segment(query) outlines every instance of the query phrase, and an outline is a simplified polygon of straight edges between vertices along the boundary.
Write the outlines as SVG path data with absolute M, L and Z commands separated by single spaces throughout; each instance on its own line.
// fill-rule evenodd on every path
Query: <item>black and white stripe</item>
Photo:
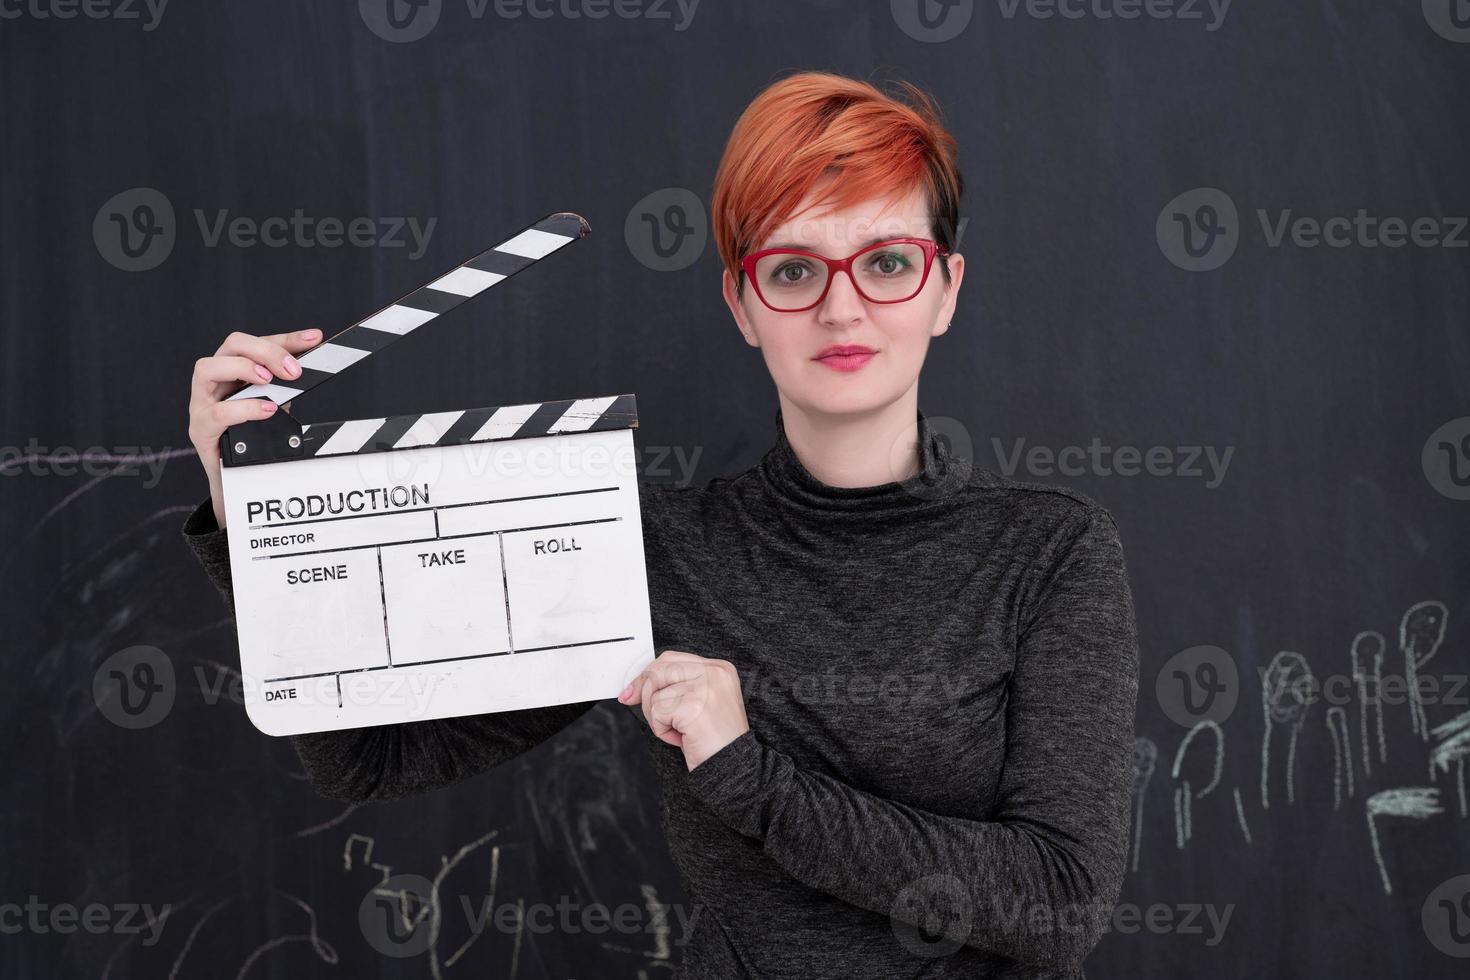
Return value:
M 425 447 L 439 447 L 562 434 L 638 427 L 636 399 L 632 393 L 613 396 L 552 401 L 455 411 L 304 425 L 301 430 L 301 446 L 292 455 L 298 458 L 371 453 Z
M 299 378 L 249 386 L 230 396 L 228 400 L 262 397 L 281 405 L 301 395 L 416 329 L 525 268 L 558 249 L 591 233 L 585 218 L 570 212 L 557 212 L 550 215 L 323 342 L 297 359 L 303 370 Z

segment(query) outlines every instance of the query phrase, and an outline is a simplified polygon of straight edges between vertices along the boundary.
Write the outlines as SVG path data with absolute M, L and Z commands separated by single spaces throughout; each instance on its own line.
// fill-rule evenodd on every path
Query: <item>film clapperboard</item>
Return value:
M 632 429 L 638 427 L 634 394 L 304 425 L 285 412 L 228 428 L 222 437 L 222 477 L 244 694 L 249 718 L 263 733 L 279 736 L 484 713 L 613 697 L 653 654 Z M 583 217 L 562 211 L 548 216 L 300 355 L 301 377 L 248 386 L 229 398 L 267 398 L 282 405 L 590 232 Z

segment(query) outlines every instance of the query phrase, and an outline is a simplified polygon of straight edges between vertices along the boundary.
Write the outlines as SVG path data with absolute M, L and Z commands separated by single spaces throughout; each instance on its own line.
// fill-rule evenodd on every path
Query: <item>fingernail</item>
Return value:
M 618 700 L 622 700 L 628 696 L 632 689 L 631 681 L 620 693 L 618 696 Z
M 264 366 L 256 364 L 254 368 L 255 374 L 263 382 L 268 382 L 272 380 L 272 375 Z
M 302 340 L 309 341 L 316 340 L 320 335 L 320 331 L 317 329 L 309 329 L 300 332 L 300 337 Z
M 267 399 L 262 399 L 261 410 L 263 414 L 270 415 L 276 410 L 277 406 L 274 402 Z
M 287 354 L 284 359 L 283 364 L 289 376 L 294 378 L 300 373 L 301 369 L 296 359 L 292 356 Z

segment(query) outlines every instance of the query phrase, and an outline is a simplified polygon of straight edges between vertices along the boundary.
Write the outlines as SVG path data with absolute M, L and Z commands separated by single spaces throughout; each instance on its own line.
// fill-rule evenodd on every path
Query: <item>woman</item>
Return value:
M 1121 884 L 1127 844 L 1137 654 L 1133 607 L 1116 527 L 1106 510 L 1076 491 L 1005 480 L 955 457 L 918 408 L 918 378 L 931 340 L 948 329 L 965 271 L 954 240 L 961 187 L 954 145 L 929 97 L 904 83 L 908 101 L 839 75 L 803 72 L 769 86 L 738 120 L 717 173 L 711 207 L 727 305 L 747 342 L 760 350 L 778 393 L 774 446 L 746 473 L 696 489 L 640 484 L 656 658 L 619 696 L 648 723 L 670 846 L 699 915 L 681 967 L 685 976 L 1075 977 L 1106 923 Z M 317 791 L 336 800 L 390 799 L 439 787 L 486 770 L 548 739 L 593 706 L 589 703 L 295 737 L 295 744 Z M 218 480 L 217 438 L 227 425 L 270 412 L 272 405 L 220 401 L 242 382 L 297 375 L 292 356 L 322 339 L 312 331 L 263 338 L 234 334 L 195 370 L 190 432 L 210 479 L 212 502 L 191 515 L 184 533 L 228 601 L 231 592 Z

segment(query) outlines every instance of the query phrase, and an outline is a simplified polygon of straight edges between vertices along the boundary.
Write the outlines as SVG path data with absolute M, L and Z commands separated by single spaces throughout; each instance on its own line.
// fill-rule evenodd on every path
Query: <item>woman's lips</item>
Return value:
M 875 356 L 875 352 L 860 352 L 847 354 L 836 354 L 818 358 L 818 363 L 838 371 L 848 372 L 857 371 Z

